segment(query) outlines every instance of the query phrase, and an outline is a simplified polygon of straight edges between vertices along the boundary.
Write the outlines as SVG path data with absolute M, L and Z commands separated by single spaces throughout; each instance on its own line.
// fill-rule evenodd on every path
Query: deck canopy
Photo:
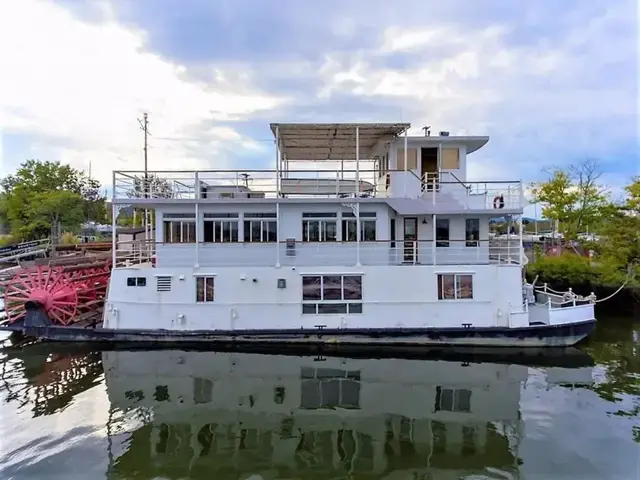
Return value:
M 356 160 L 356 136 L 358 137 L 359 149 L 359 159 L 371 159 L 375 148 L 380 142 L 389 141 L 409 129 L 410 123 L 327 123 L 323 124 L 309 123 L 273 123 L 269 125 L 273 133 L 279 140 L 281 154 L 286 156 L 287 160 L 302 161 L 328 161 Z

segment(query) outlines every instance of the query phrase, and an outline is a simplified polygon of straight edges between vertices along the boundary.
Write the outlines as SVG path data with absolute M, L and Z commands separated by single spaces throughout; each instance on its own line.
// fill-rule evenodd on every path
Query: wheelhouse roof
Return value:
M 488 143 L 490 136 L 431 136 L 427 137 L 423 136 L 409 136 L 408 139 L 409 144 L 419 144 L 423 146 L 430 146 L 434 147 L 440 144 L 445 145 L 451 144 L 456 145 L 464 145 L 466 149 L 466 154 L 472 153 L 478 150 Z
M 323 161 L 356 160 L 356 128 L 358 129 L 359 149 L 359 159 L 371 159 L 375 148 L 381 141 L 390 141 L 411 127 L 409 123 L 271 123 L 270 127 L 274 135 L 279 138 L 281 154 L 286 155 L 287 159 L 301 161 Z

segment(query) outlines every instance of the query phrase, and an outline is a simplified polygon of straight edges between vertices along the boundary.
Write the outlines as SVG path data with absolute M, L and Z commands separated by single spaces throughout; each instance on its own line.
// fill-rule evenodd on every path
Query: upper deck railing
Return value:
M 274 170 L 161 171 L 114 171 L 114 199 L 120 202 L 124 200 L 159 199 L 193 200 L 200 199 L 236 199 L 294 197 L 346 198 L 351 197 L 403 198 L 423 199 L 433 204 L 463 209 L 522 209 L 525 204 L 521 181 L 462 181 L 451 172 L 441 172 L 420 177 L 412 171 L 390 170 L 378 179 L 379 170 L 341 170 L 335 171 L 306 169 L 282 171 L 278 173 Z
M 392 241 L 384 240 L 368 242 L 318 242 L 284 241 L 278 242 L 174 243 L 137 241 L 129 242 L 117 242 L 118 266 L 126 266 L 142 264 L 164 267 L 186 267 L 197 263 L 201 267 L 230 266 L 273 266 L 277 264 L 294 267 L 315 266 L 367 265 L 371 266 L 416 265 L 465 265 L 480 264 L 519 265 L 527 262 L 518 238 L 511 238 L 506 240 L 452 240 L 436 242 L 431 240 L 419 241 Z

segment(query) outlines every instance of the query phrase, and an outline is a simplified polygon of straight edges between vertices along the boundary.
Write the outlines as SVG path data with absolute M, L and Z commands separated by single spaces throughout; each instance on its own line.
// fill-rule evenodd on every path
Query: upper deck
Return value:
M 114 171 L 114 181 L 113 203 L 145 205 L 164 203 L 200 203 L 225 201 L 252 203 L 268 198 L 286 201 L 296 198 L 357 199 L 388 199 L 388 203 L 400 213 L 419 213 L 492 210 L 500 208 L 501 213 L 520 213 L 525 205 L 522 181 L 467 181 L 467 156 L 486 144 L 490 138 L 477 136 L 407 136 L 410 123 L 396 124 L 273 124 L 275 168 L 255 170 L 152 171 Z

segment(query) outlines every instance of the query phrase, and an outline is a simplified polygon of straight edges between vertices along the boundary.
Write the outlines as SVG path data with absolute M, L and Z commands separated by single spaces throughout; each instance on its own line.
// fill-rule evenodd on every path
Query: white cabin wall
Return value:
M 303 213 L 337 212 L 338 242 L 341 241 L 341 212 L 351 212 L 350 208 L 338 203 L 325 203 L 321 204 L 317 203 L 281 203 L 280 208 L 280 241 L 284 242 L 289 238 L 296 239 L 296 256 L 292 259 L 286 259 L 284 244 L 266 243 L 244 243 L 244 213 L 274 213 L 276 209 L 275 203 L 253 204 L 242 204 L 204 203 L 199 206 L 200 242 L 204 241 L 203 234 L 203 222 L 205 213 L 239 213 L 239 242 L 227 243 L 201 243 L 196 256 L 196 244 L 158 244 L 156 248 L 156 265 L 160 267 L 200 265 L 202 267 L 230 264 L 234 259 L 241 264 L 260 266 L 274 266 L 277 262 L 277 249 L 280 248 L 280 261 L 284 264 L 292 262 L 306 264 L 312 263 L 321 264 L 332 263 L 342 260 L 346 265 L 356 263 L 356 243 L 341 244 L 334 242 L 302 242 L 303 234 L 302 229 Z M 376 240 L 389 240 L 389 207 L 384 203 L 365 202 L 360 205 L 360 212 L 376 212 Z M 163 242 L 162 213 L 194 213 L 194 205 L 172 205 L 158 207 L 158 242 Z M 360 249 L 364 259 L 368 253 L 378 254 L 381 248 L 388 248 L 387 244 L 370 242 L 361 242 Z M 344 203 L 348 204 L 349 199 L 345 199 Z
M 273 328 L 282 329 L 315 328 L 319 323 L 331 328 L 455 327 L 467 322 L 477 326 L 494 326 L 500 309 L 503 317 L 507 316 L 510 308 L 521 310 L 521 302 L 515 303 L 521 292 L 520 268 L 494 265 L 441 265 L 437 266 L 289 267 L 210 267 L 197 269 L 181 267 L 162 268 L 121 268 L 113 271 L 110 283 L 109 304 L 117 308 L 116 314 L 107 308 L 107 326 L 112 328 L 235 329 Z M 363 314 L 343 315 L 339 314 L 321 315 L 302 314 L 302 275 L 307 274 L 362 274 Z M 473 273 L 473 300 L 438 300 L 437 273 Z M 196 304 L 196 275 L 215 275 L 215 302 Z M 171 292 L 157 292 L 155 276 L 172 275 Z M 131 276 L 147 278 L 147 287 L 128 287 L 126 278 Z M 277 288 L 278 279 L 286 279 L 286 288 Z

